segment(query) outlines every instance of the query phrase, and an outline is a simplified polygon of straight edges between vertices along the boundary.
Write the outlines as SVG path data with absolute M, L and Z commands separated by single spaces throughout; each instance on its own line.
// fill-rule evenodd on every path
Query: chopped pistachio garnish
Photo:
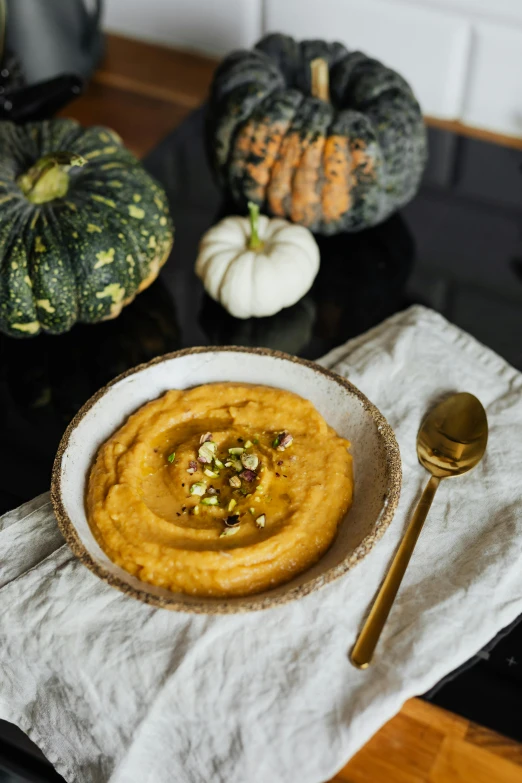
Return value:
M 254 481 L 257 477 L 257 474 L 253 471 L 249 469 L 244 469 L 240 475 L 241 476 L 239 477 L 248 482 Z
M 203 497 L 201 501 L 203 505 L 211 506 L 218 505 L 218 499 L 216 495 L 213 495 L 209 497 Z
M 288 431 L 283 431 L 277 436 L 273 442 L 272 446 L 279 451 L 283 451 L 287 449 L 291 445 L 293 441 L 293 437 Z
M 241 447 L 233 447 L 228 449 L 229 454 L 237 456 L 242 454 L 245 448 Z
M 252 515 L 256 514 L 255 513 L 255 509 L 254 507 L 250 507 L 249 510 Z
M 199 504 L 193 507 L 191 511 L 192 514 L 197 516 L 200 513 Z
M 212 441 L 212 433 L 208 432 L 206 433 L 201 435 L 200 440 L 200 444 L 202 444 L 209 441 Z
M 198 461 L 205 463 L 211 463 L 215 456 L 216 444 L 211 441 L 207 441 L 200 446 L 198 450 Z
M 234 527 L 239 525 L 240 523 L 240 519 L 238 514 L 227 517 L 225 520 L 225 525 L 228 527 Z
M 225 527 L 225 529 L 220 533 L 220 537 L 224 537 L 233 535 L 239 531 L 240 527 L 241 526 L 237 525 L 233 527 Z
M 263 514 L 258 517 L 255 521 L 256 526 L 259 528 L 264 528 L 265 526 L 266 520 L 266 516 Z
M 212 486 L 210 486 L 207 491 L 207 494 L 210 495 L 214 495 L 218 494 L 218 491 Z
M 189 466 L 187 470 L 190 474 L 192 474 L 196 472 L 198 466 L 196 461 L 192 460 L 189 461 Z
M 224 464 L 216 457 L 214 459 L 214 466 L 218 469 L 222 469 L 224 468 Z
M 172 452 L 168 457 L 168 462 L 171 463 L 174 461 L 176 454 L 176 452 Z
M 230 512 L 234 509 L 237 504 L 237 501 L 233 498 L 232 498 L 229 503 L 227 509 Z
M 253 444 L 252 441 L 248 440 L 244 443 L 244 448 L 247 449 L 251 447 L 252 447 Z
M 234 469 L 236 472 L 240 472 L 243 470 L 243 466 L 241 460 L 234 457 L 231 461 L 231 465 Z
M 217 478 L 219 475 L 220 474 L 207 468 L 203 471 L 206 476 L 213 478 Z
M 256 436 L 253 440 L 253 444 L 256 445 L 259 443 L 259 438 Z
M 224 463 L 226 468 L 232 467 L 233 462 L 228 461 Z
M 241 486 L 241 480 L 236 476 L 232 476 L 229 480 L 229 484 L 234 488 L 240 488 Z
M 243 466 L 247 469 L 251 470 L 255 470 L 259 463 L 259 459 L 255 454 L 251 454 L 243 453 L 241 456 L 241 462 Z
M 189 494 L 192 495 L 202 496 L 205 494 L 207 486 L 206 482 L 197 482 L 192 484 L 189 490 Z

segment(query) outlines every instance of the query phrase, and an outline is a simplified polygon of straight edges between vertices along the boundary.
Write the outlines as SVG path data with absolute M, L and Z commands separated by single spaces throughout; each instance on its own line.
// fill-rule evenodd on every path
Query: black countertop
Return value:
M 147 168 L 166 186 L 176 227 L 175 247 L 158 280 L 113 321 L 93 326 L 77 325 L 69 334 L 16 340 L 0 335 L 0 514 L 48 489 L 53 458 L 61 435 L 75 412 L 99 387 L 124 370 L 157 355 L 186 346 L 212 344 L 235 344 L 273 347 L 313 359 L 415 302 L 433 307 L 522 370 L 522 152 L 436 130 L 429 130 L 430 158 L 419 194 L 404 210 L 377 227 L 355 234 L 320 239 L 321 269 L 310 293 L 300 303 L 270 318 L 237 321 L 207 297 L 193 271 L 199 238 L 220 217 L 235 210 L 224 204 L 210 174 L 202 147 L 203 110 L 194 112 L 146 159 Z M 427 695 L 430 700 L 522 741 L 522 722 L 517 713 L 522 693 L 522 623 L 490 650 L 485 650 L 462 671 Z

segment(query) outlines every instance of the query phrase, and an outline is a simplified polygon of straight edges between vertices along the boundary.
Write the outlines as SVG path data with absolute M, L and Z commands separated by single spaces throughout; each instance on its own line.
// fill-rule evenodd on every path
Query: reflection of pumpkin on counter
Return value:
M 58 119 L 18 126 L 5 121 L 0 130 L 0 329 L 10 335 L 21 337 L 34 335 L 43 330 L 54 334 L 66 331 L 77 322 L 93 323 L 117 316 L 123 307 L 155 279 L 172 246 L 172 226 L 165 194 L 113 131 L 100 127 L 83 128 L 73 120 Z
M 275 315 L 263 318 L 237 319 L 227 313 L 209 297 L 205 297 L 199 316 L 199 321 L 209 343 L 213 345 L 224 345 L 229 344 L 253 347 L 271 348 L 300 356 L 312 337 L 316 315 L 316 305 L 311 296 L 307 295 L 293 306 L 284 309 Z
M 212 85 L 207 116 L 207 144 L 210 160 L 220 183 L 241 209 L 251 200 L 268 214 L 288 218 L 319 233 L 332 234 L 342 231 L 356 231 L 380 222 L 411 199 L 417 190 L 427 157 L 426 133 L 419 105 L 410 87 L 399 74 L 359 52 L 348 52 L 342 44 L 319 41 L 297 42 L 289 36 L 273 34 L 262 39 L 253 50 L 232 52 L 218 67 Z

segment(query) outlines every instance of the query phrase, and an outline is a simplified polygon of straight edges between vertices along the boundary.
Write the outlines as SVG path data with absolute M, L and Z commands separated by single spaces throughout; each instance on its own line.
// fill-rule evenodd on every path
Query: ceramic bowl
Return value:
M 94 395 L 83 407 L 72 421 L 62 438 L 53 469 L 51 495 L 59 526 L 69 545 L 81 562 L 107 583 L 144 602 L 173 610 L 214 614 L 264 609 L 301 597 L 342 576 L 370 551 L 390 523 L 398 502 L 401 482 L 401 468 L 399 450 L 393 431 L 378 409 L 354 386 L 345 379 L 313 363 L 275 351 L 232 347 L 187 349 L 161 357 L 124 373 Z M 234 381 L 268 385 L 294 392 L 311 401 L 326 420 L 340 435 L 350 440 L 354 464 L 354 503 L 342 523 L 334 543 L 318 563 L 284 585 L 266 592 L 243 598 L 202 599 L 174 593 L 139 580 L 111 562 L 95 540 L 86 518 L 85 499 L 89 471 L 98 449 L 111 434 L 123 424 L 129 415 L 145 403 L 172 388 L 184 389 L 202 384 L 222 381 Z

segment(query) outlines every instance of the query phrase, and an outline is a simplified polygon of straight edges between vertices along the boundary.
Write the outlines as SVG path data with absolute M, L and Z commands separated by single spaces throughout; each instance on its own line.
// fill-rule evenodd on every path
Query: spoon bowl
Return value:
M 417 441 L 417 450 L 420 463 L 433 475 L 442 478 L 462 475 L 477 465 L 483 457 L 487 445 L 488 429 L 486 413 L 480 401 L 473 395 L 467 392 L 450 395 L 427 414 L 419 431 Z

